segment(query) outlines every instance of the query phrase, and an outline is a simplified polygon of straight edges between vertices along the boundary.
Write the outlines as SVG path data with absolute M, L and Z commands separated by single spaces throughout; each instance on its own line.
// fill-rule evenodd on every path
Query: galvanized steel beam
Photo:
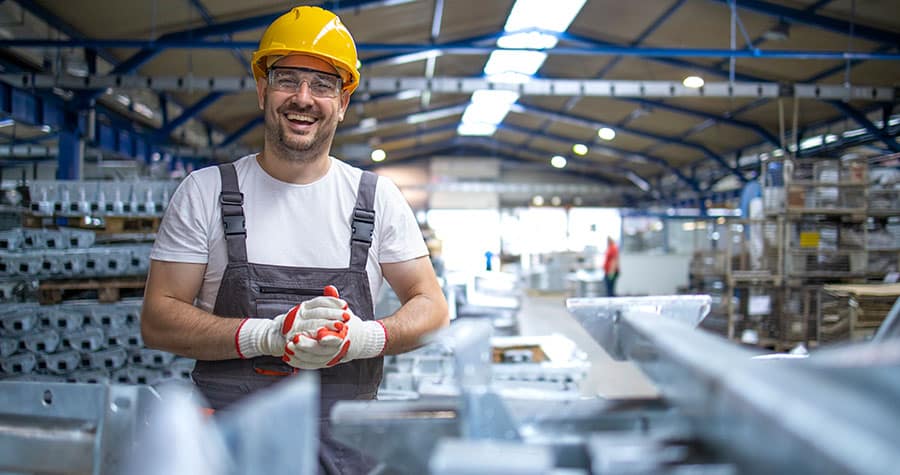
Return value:
M 580 96 L 638 98 L 710 97 L 747 98 L 766 98 L 789 97 L 821 99 L 891 101 L 897 99 L 897 90 L 891 86 L 851 86 L 820 84 L 781 84 L 773 82 L 710 82 L 699 88 L 689 88 L 677 81 L 594 80 L 534 78 L 524 84 L 496 82 L 485 78 L 461 77 L 437 77 L 430 79 L 419 77 L 375 77 L 362 80 L 358 91 L 372 93 L 393 93 L 410 90 L 429 91 L 435 93 L 447 93 L 466 94 L 485 89 L 511 90 L 523 95 L 550 96 Z M 177 91 L 211 91 L 226 92 L 255 91 L 256 83 L 249 77 L 226 77 L 106 75 L 89 76 L 84 78 L 46 74 L 9 73 L 0 75 L 1 80 L 17 87 L 43 89 L 60 88 L 74 90 L 107 89 L 147 89 Z

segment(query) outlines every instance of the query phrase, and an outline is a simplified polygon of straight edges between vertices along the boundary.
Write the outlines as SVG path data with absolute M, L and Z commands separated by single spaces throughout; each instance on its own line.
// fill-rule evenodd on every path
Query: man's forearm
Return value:
M 218 317 L 177 299 L 164 297 L 159 297 L 151 300 L 145 300 L 142 312 L 141 327 L 143 339 L 146 346 L 170 352 L 182 356 L 199 360 L 221 360 L 238 358 L 234 340 L 237 329 L 243 319 Z
M 387 331 L 388 337 L 384 354 L 398 354 L 407 352 L 422 346 L 424 336 L 448 325 L 449 319 L 446 301 L 442 298 L 434 298 L 424 294 L 420 294 L 412 298 L 392 315 L 382 321 Z

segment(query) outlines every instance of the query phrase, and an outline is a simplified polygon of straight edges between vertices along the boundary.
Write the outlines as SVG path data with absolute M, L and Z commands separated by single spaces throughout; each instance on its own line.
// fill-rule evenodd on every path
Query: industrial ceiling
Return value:
M 371 150 L 384 149 L 387 164 L 425 164 L 430 157 L 494 157 L 507 165 L 541 172 L 551 181 L 568 177 L 617 190 L 618 204 L 638 205 L 692 199 L 715 199 L 720 189 L 735 189 L 755 175 L 761 159 L 779 156 L 784 148 L 802 155 L 833 156 L 850 153 L 874 156 L 899 152 L 900 121 L 894 112 L 900 80 L 900 3 L 893 1 L 644 0 L 640 1 L 588 0 L 564 31 L 552 33 L 556 39 L 536 73 L 528 81 L 506 82 L 486 76 L 484 65 L 502 37 L 514 0 L 356 0 L 308 2 L 209 0 L 9 0 L 0 2 L 0 64 L 5 96 L 2 159 L 6 162 L 55 158 L 66 123 L 76 122 L 89 150 L 105 150 L 107 156 L 147 160 L 160 155 L 193 162 L 230 160 L 260 148 L 264 135 L 248 63 L 266 24 L 297 4 L 319 5 L 336 12 L 355 36 L 364 78 L 336 135 L 334 155 L 358 166 L 372 168 Z M 460 135 L 458 125 L 475 90 L 513 90 L 517 98 L 492 135 Z M 707 84 L 696 89 L 681 82 L 690 75 L 702 77 Z M 551 167 L 550 159 L 558 155 L 568 159 L 564 169 Z M 603 127 L 616 131 L 611 141 L 597 135 Z M 26 112 L 40 104 L 45 114 Z M 585 150 L 573 151 L 574 143 L 588 146 Z

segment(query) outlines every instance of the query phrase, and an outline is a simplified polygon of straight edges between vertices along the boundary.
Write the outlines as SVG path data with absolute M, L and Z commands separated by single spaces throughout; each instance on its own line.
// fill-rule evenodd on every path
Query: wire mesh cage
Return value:
M 781 288 L 768 285 L 749 284 L 745 283 L 733 287 L 727 303 L 729 316 L 728 325 L 728 337 L 746 344 L 775 348 L 782 337 L 782 333 L 780 324 L 784 294 Z
M 817 324 L 817 338 L 821 346 L 840 342 L 864 340 L 873 336 L 900 295 L 900 284 L 889 285 L 873 284 L 871 285 L 825 285 L 818 293 Z
M 801 286 L 790 286 L 784 289 L 784 299 L 780 321 L 779 335 L 782 345 L 787 348 L 801 343 L 808 345 L 817 341 L 818 292 L 821 287 L 817 285 L 805 285 Z
M 767 281 L 777 282 L 781 281 L 782 258 L 783 224 L 780 220 L 768 219 L 747 219 L 730 221 L 727 230 L 727 268 L 728 281 L 732 283 L 748 281 L 758 282 Z
M 819 158 L 794 158 L 769 162 L 763 169 L 764 207 L 768 213 L 815 213 L 830 214 L 853 213 L 864 214 L 867 206 L 866 193 L 868 182 L 868 167 L 866 162 L 860 159 L 846 160 Z
M 806 219 L 786 223 L 785 236 L 786 247 L 785 256 L 785 274 L 790 278 L 814 278 L 824 279 L 864 277 L 867 265 L 866 246 L 866 231 L 864 222 L 836 220 L 821 216 L 812 215 Z

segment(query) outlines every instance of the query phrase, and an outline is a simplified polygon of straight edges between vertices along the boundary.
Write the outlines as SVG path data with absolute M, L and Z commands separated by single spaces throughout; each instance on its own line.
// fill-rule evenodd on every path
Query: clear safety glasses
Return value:
M 323 98 L 334 98 L 340 94 L 342 82 L 340 75 L 305 68 L 283 67 L 272 67 L 268 73 L 268 83 L 274 90 L 293 94 L 299 92 L 303 83 L 307 83 L 309 91 L 312 96 Z

